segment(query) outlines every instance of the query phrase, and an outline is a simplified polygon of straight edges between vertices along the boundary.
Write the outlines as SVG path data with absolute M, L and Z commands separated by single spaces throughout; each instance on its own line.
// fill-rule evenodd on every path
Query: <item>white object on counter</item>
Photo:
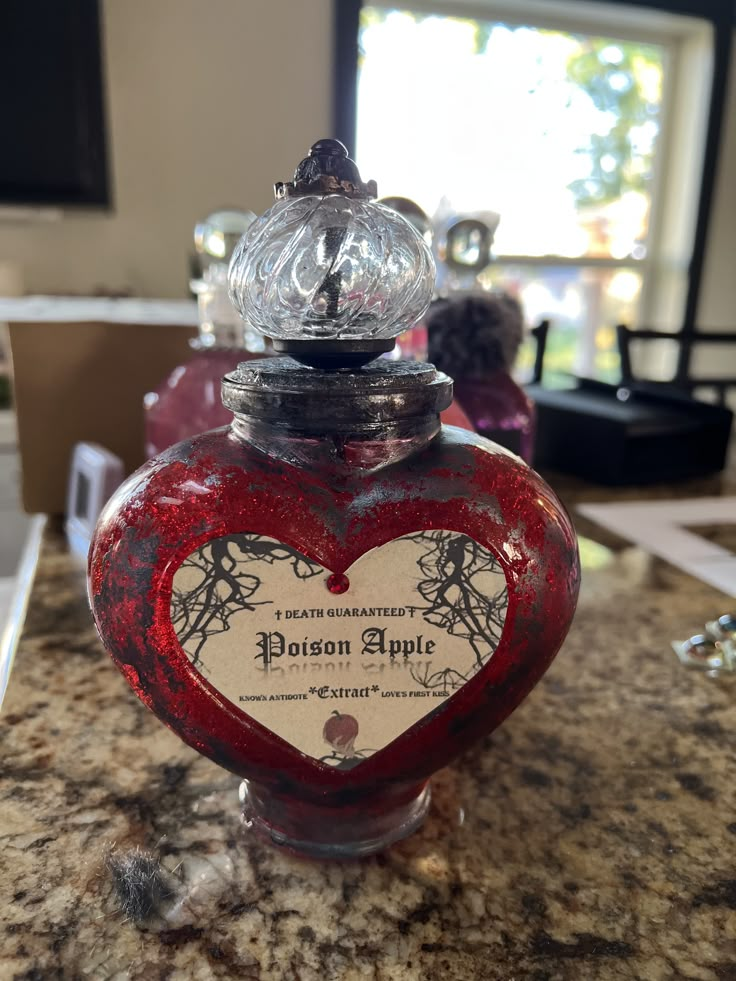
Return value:
M 700 498 L 578 505 L 577 512 L 691 575 L 731 596 L 736 596 L 736 554 L 687 529 L 699 525 L 736 525 L 736 497 L 700 497 Z
M 86 559 L 97 520 L 104 506 L 124 479 L 124 465 L 120 458 L 100 445 L 88 442 L 80 442 L 74 448 L 69 478 L 65 529 L 71 551 Z
M 34 578 L 39 556 L 43 534 L 47 519 L 45 515 L 36 515 L 32 517 L 30 529 L 14 581 L 11 595 L 4 621 L 0 621 L 0 707 L 7 688 L 15 654 L 25 618 L 30 593 Z

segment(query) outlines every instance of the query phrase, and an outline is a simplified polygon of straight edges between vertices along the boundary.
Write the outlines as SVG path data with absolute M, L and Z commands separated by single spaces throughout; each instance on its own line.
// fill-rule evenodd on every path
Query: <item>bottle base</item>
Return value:
M 409 802 L 379 815 L 357 815 L 352 810 L 349 817 L 344 817 L 339 810 L 304 806 L 297 825 L 293 828 L 282 803 L 263 794 L 245 779 L 238 790 L 244 826 L 255 831 L 270 843 L 299 856 L 320 859 L 347 860 L 365 857 L 379 852 L 416 831 L 423 822 L 430 806 L 431 792 L 428 784 Z

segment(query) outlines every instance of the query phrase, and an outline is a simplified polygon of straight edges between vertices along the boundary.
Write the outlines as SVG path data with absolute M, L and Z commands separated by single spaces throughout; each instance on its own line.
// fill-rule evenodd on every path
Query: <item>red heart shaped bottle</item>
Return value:
M 179 444 L 145 465 L 121 487 L 102 514 L 90 555 L 90 600 L 102 641 L 139 697 L 190 746 L 242 777 L 241 798 L 246 819 L 274 842 L 303 853 L 331 858 L 369 854 L 412 832 L 429 807 L 428 777 L 502 722 L 532 688 L 559 649 L 574 613 L 580 574 L 575 536 L 565 511 L 543 480 L 514 455 L 465 430 L 441 426 L 439 416 L 452 400 L 451 381 L 430 365 L 374 360 L 423 312 L 431 296 L 434 264 L 423 240 L 405 220 L 371 201 L 376 185 L 362 183 L 354 164 L 337 141 L 320 141 L 297 169 L 293 184 L 277 185 L 279 200 L 244 236 L 231 264 L 231 295 L 245 317 L 288 356 L 245 363 L 223 381 L 223 402 L 235 414 L 232 425 Z

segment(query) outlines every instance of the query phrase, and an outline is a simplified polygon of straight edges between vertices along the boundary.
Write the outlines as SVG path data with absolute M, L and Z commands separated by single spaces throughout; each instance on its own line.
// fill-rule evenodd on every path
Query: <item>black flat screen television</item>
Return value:
M 0 205 L 80 205 L 109 207 L 110 201 L 106 147 L 99 1 L 95 0 L 0 0 Z

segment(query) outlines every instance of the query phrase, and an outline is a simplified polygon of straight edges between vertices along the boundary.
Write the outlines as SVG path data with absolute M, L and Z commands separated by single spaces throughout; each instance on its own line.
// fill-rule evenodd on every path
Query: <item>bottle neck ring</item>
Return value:
M 393 428 L 400 424 L 425 423 L 449 406 L 452 400 L 452 381 L 429 363 L 377 360 L 357 370 L 335 371 L 306 367 L 288 357 L 244 362 L 222 380 L 222 403 L 236 415 L 308 435 L 320 435 L 333 432 L 379 431 L 384 427 Z
M 440 429 L 440 413 L 452 402 L 452 381 L 429 364 L 380 360 L 354 371 L 330 371 L 305 367 L 289 358 L 270 358 L 244 363 L 223 379 L 222 392 L 223 404 L 234 413 L 233 433 L 266 452 L 301 466 L 334 467 L 338 470 L 375 470 L 414 453 L 427 445 Z

